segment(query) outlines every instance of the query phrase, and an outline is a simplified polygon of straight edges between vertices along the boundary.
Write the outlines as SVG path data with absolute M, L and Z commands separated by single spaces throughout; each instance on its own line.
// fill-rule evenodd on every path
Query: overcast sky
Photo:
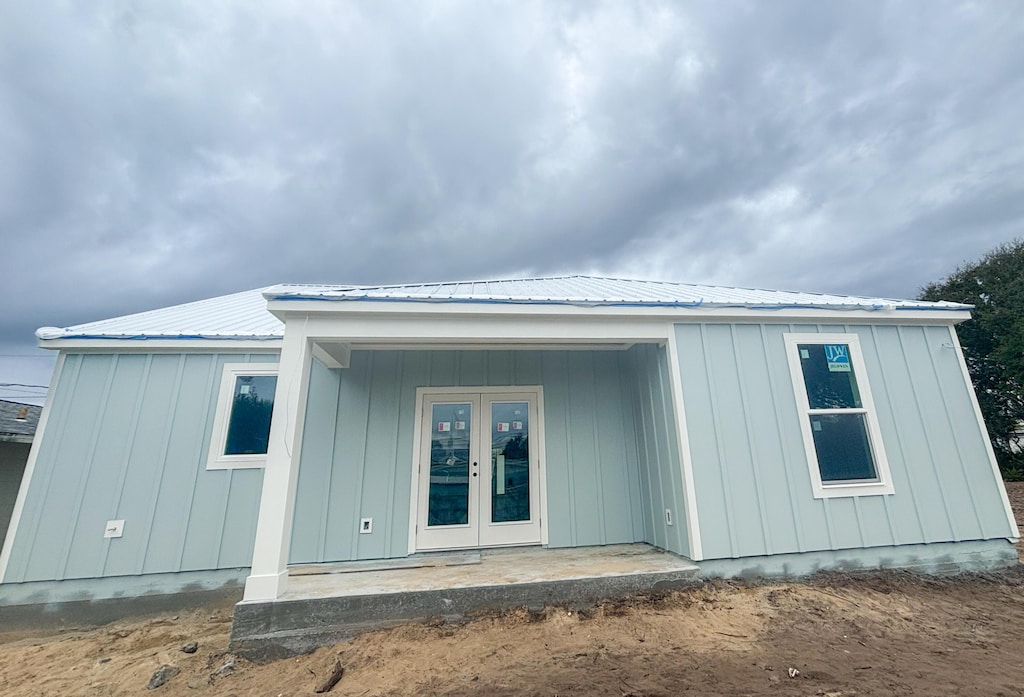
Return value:
M 0 294 L 0 382 L 47 383 L 52 362 L 33 349 L 35 327 L 78 323 L 279 282 L 379 283 L 584 273 L 786 289 L 906 297 L 994 246 L 1024 233 L 1024 5 L 1017 0 L 974 2 L 465 2 L 58 2 L 0 4 Z M 0 389 L 0 397 L 30 394 L 31 388 Z

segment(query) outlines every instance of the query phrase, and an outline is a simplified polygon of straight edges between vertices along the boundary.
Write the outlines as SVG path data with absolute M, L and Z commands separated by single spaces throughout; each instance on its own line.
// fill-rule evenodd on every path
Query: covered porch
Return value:
M 273 660 L 310 651 L 318 647 L 348 639 L 360 632 L 415 621 L 457 621 L 475 614 L 525 607 L 536 610 L 551 605 L 579 608 L 640 592 L 663 592 L 698 582 L 698 567 L 683 557 L 643 543 L 557 549 L 528 547 L 417 554 L 402 559 L 299 566 L 291 567 L 288 589 L 274 601 L 244 601 L 235 607 L 230 650 L 257 661 Z

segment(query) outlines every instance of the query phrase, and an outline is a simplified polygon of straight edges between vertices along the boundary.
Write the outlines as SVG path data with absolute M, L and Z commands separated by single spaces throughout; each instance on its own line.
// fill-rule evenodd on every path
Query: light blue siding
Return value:
M 206 471 L 205 465 L 222 366 L 228 362 L 276 362 L 277 354 L 68 354 L 55 389 L 44 440 L 39 442 L 36 462 L 4 582 L 18 582 L 245 567 L 250 563 L 262 476 L 262 470 Z M 103 539 L 104 524 L 111 519 L 125 519 L 124 534 L 120 539 Z
M 680 324 L 675 327 L 704 555 L 707 559 L 745 557 L 800 552 L 1009 537 L 1011 532 L 1000 496 L 1001 484 L 993 473 L 963 375 L 946 326 L 838 326 L 763 324 Z M 783 337 L 784 333 L 849 332 L 859 336 L 895 490 L 894 496 L 814 499 Z
M 667 354 L 665 348 L 654 345 L 638 345 L 629 351 L 633 363 L 634 409 L 637 418 L 638 470 L 641 488 L 642 510 L 646 533 L 645 542 L 686 556 L 690 555 L 685 504 L 679 453 L 675 410 L 672 401 Z M 670 527 L 667 523 L 665 510 L 671 511 L 673 523 Z
M 548 504 L 546 519 L 551 547 L 640 541 L 644 539 L 632 399 L 632 366 L 626 353 L 611 351 L 353 351 L 349 369 L 331 370 L 314 361 L 303 441 L 290 560 L 295 563 L 398 557 L 407 555 L 416 389 L 425 386 L 464 386 L 543 385 L 544 395 Z M 374 533 L 360 535 L 356 527 L 361 517 L 374 517 Z

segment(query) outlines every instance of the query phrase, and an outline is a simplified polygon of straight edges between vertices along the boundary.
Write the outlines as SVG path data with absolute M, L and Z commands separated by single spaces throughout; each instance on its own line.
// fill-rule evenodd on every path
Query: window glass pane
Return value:
M 224 455 L 259 454 L 267 454 L 270 426 L 277 376 L 238 376 L 236 379 Z
M 849 346 L 845 344 L 797 344 L 798 351 L 810 409 L 853 408 L 861 408 L 862 404 L 850 357 Z
M 529 404 L 525 402 L 493 403 L 491 425 L 491 484 L 492 522 L 529 521 L 530 517 Z
M 877 480 L 877 475 L 870 448 L 864 414 L 854 413 L 852 414 L 813 414 L 809 416 L 822 481 L 826 483 L 831 482 L 851 480 Z
M 472 428 L 472 406 L 469 402 L 448 404 L 433 404 L 432 409 L 432 424 L 430 450 L 428 508 L 428 526 L 461 525 L 468 524 L 468 517 L 470 477 L 470 436 Z

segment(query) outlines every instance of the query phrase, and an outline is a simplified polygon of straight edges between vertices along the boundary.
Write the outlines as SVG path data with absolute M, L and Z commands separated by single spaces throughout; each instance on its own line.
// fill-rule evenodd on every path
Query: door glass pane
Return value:
M 429 477 L 428 526 L 463 525 L 468 523 L 469 505 L 470 461 L 471 404 L 467 403 L 432 404 L 432 413 Z
M 492 403 L 491 424 L 491 498 L 492 522 L 530 521 L 529 419 L 528 402 Z
M 850 359 L 848 344 L 797 344 L 810 409 L 861 408 L 862 405 L 856 380 Z
M 822 482 L 829 482 L 853 480 L 877 480 L 877 475 L 868 438 L 865 415 L 860 413 L 851 414 L 813 414 L 809 415 Z

